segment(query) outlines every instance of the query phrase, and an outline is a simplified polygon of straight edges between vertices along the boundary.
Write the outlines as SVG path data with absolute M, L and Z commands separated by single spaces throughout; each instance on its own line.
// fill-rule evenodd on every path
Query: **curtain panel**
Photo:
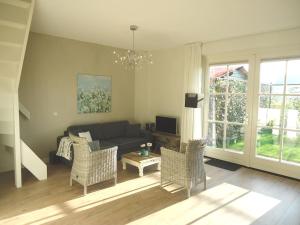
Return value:
M 183 98 L 185 95 L 185 93 L 197 93 L 198 95 L 202 94 L 202 84 L 203 80 L 202 69 L 202 43 L 192 43 L 194 44 L 189 44 L 185 46 L 185 56 L 184 75 Z M 187 143 L 191 139 L 200 139 L 202 135 L 202 108 L 185 108 L 183 104 L 183 107 L 181 121 L 181 142 Z

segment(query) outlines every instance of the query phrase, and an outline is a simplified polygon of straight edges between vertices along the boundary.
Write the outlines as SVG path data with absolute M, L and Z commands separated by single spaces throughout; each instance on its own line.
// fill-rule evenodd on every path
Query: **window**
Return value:
M 286 60 L 264 61 L 260 63 L 260 91 L 258 95 L 259 99 L 256 144 L 256 154 L 259 156 L 296 163 L 300 163 L 300 59 L 290 59 Z
M 236 64 L 214 65 L 209 66 L 209 98 L 208 121 L 208 145 L 217 149 L 230 150 L 237 152 L 243 152 L 245 145 L 244 139 L 245 135 L 245 127 L 247 107 L 248 74 L 249 68 L 249 64 L 245 63 L 238 63 Z

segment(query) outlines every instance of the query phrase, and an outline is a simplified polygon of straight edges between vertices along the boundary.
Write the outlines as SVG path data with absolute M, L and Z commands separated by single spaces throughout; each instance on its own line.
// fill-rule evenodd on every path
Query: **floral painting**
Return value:
M 90 113 L 107 112 L 111 112 L 112 90 L 111 77 L 107 76 L 96 75 L 82 74 L 77 74 L 77 109 L 78 113 Z

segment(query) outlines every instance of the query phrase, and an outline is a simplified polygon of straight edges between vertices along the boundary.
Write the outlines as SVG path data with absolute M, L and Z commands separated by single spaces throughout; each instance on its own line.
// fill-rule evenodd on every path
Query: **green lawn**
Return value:
M 274 135 L 270 133 L 262 133 L 258 135 L 257 141 L 257 145 L 256 150 L 258 155 L 263 156 L 269 157 L 277 159 L 279 158 L 280 140 L 278 135 Z M 283 157 L 284 160 L 292 162 L 300 163 L 300 137 L 290 138 L 289 139 L 286 135 L 284 138 Z M 237 151 L 243 151 L 244 147 L 244 140 L 239 140 L 234 143 L 230 143 L 227 147 L 228 148 Z

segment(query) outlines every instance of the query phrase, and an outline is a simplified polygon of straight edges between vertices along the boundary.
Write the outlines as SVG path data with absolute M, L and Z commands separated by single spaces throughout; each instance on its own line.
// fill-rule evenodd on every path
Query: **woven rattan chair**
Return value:
M 87 193 L 87 186 L 88 186 L 107 180 L 114 179 L 114 183 L 117 184 L 117 146 L 110 148 L 101 150 L 91 151 L 88 143 L 86 139 L 75 136 L 70 133 L 70 137 L 73 142 L 74 154 L 74 159 L 71 172 L 70 180 L 70 184 L 72 187 L 72 179 L 84 186 L 84 195 L 88 194 Z
M 187 144 L 182 144 L 181 152 L 175 152 L 177 151 L 167 149 L 163 147 L 161 149 L 161 186 L 168 182 L 171 182 L 182 186 L 187 189 L 187 194 L 189 199 L 191 189 L 196 186 L 202 182 L 204 183 L 204 189 L 206 189 L 206 174 L 204 166 L 203 157 L 206 144 L 206 140 L 192 140 Z

